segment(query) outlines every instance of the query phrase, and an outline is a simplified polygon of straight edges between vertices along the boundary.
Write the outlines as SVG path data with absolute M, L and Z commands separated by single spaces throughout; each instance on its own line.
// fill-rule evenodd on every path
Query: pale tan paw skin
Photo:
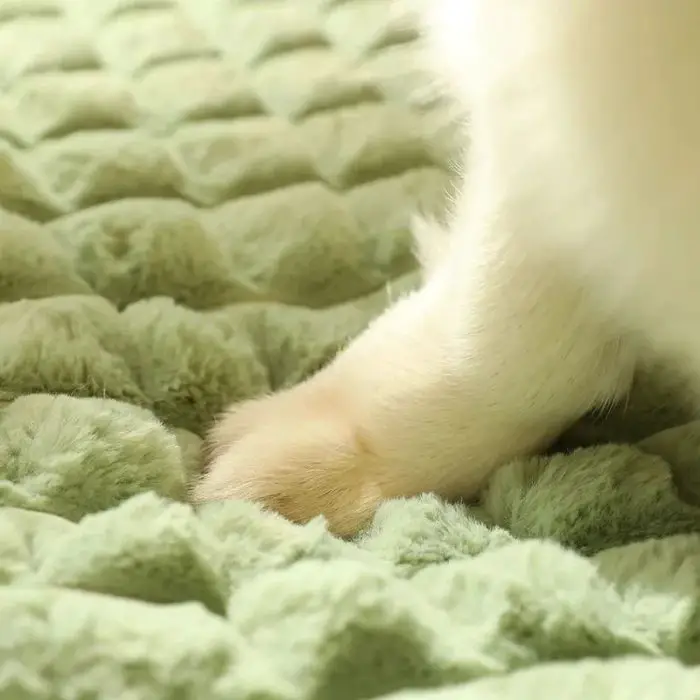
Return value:
M 216 424 L 210 435 L 211 458 L 205 473 L 192 492 L 194 503 L 233 499 L 253 501 L 297 523 L 304 523 L 322 514 L 332 532 L 340 536 L 352 536 L 368 524 L 382 499 L 374 470 L 375 460 L 353 424 L 349 410 L 333 391 L 307 383 L 281 393 L 232 407 Z

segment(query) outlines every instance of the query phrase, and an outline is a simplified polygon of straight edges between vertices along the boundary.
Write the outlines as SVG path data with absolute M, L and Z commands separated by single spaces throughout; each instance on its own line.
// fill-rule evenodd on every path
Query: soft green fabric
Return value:
M 498 473 L 478 509 L 444 505 L 432 496 L 385 505 L 370 532 L 353 544 L 330 538 L 320 521 L 298 528 L 247 503 L 216 504 L 195 512 L 184 503 L 188 478 L 199 468 L 200 435 L 214 414 L 228 402 L 297 381 L 321 365 L 395 295 L 415 282 L 407 225 L 414 210 L 438 211 L 446 191 L 453 130 L 444 107 L 421 104 L 412 89 L 417 55 L 413 30 L 393 16 L 387 0 L 5 0 L 0 5 L 0 539 L 0 700 L 119 698 L 127 699 L 358 700 L 377 696 L 421 700 L 588 698 L 631 699 L 698 698 L 700 649 L 700 482 L 696 475 L 700 428 L 682 395 L 683 381 L 650 370 L 629 404 L 601 424 L 581 424 L 569 440 L 595 442 L 606 436 L 625 443 L 522 461 Z

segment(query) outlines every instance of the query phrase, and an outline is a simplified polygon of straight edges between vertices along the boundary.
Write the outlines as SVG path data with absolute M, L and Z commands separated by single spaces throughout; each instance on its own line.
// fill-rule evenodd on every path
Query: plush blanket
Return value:
M 653 368 L 644 373 L 628 405 L 579 425 L 559 453 L 509 464 L 495 476 L 478 507 L 448 505 L 431 496 L 385 504 L 371 529 L 354 543 L 333 539 L 320 520 L 299 528 L 250 504 L 230 502 L 194 510 L 186 503 L 187 483 L 199 468 L 201 435 L 225 404 L 298 381 L 323 364 L 415 277 L 407 227 L 415 210 L 438 211 L 449 188 L 453 127 L 444 107 L 417 100 L 413 85 L 417 53 L 415 28 L 394 16 L 387 0 L 0 0 L 0 659 L 0 699 L 176 698 L 262 700 L 458 699 L 633 698 L 698 698 L 700 647 L 700 478 L 696 477 L 700 431 L 681 379 Z

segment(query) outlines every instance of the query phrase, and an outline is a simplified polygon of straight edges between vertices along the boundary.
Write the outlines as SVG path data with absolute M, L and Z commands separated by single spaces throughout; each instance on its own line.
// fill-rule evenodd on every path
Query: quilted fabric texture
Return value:
M 195 512 L 186 502 L 186 484 L 199 467 L 200 436 L 216 412 L 228 403 L 301 380 L 320 366 L 388 302 L 416 282 L 407 225 L 415 210 L 440 211 L 447 193 L 454 132 L 446 107 L 416 101 L 417 31 L 384 0 L 0 0 L 0 700 L 118 698 L 296 700 L 551 698 L 633 698 L 699 697 L 700 488 L 696 475 L 700 430 L 680 379 L 650 368 L 625 409 L 576 427 L 568 441 L 590 447 L 511 464 L 495 476 L 478 509 L 447 505 L 430 496 L 384 505 L 371 529 L 353 544 L 333 539 L 320 520 L 299 528 L 246 503 L 214 504 Z

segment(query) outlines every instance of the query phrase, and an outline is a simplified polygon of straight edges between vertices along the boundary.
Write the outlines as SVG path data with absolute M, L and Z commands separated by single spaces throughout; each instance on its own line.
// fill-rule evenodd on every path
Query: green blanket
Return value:
M 333 539 L 319 520 L 298 528 L 247 503 L 218 503 L 195 512 L 185 502 L 187 482 L 199 467 L 201 433 L 224 404 L 298 381 L 320 366 L 396 294 L 416 283 L 407 227 L 412 211 L 438 211 L 447 192 L 454 131 L 445 108 L 415 99 L 415 29 L 392 14 L 389 0 L 1 0 L 0 16 L 0 700 L 206 698 L 253 700 L 468 699 L 612 698 L 698 698 L 700 649 L 700 477 L 696 476 L 700 431 L 681 379 L 652 368 L 642 376 L 630 403 L 605 418 L 582 422 L 568 440 L 588 447 L 508 465 L 495 476 L 478 508 L 447 505 L 430 496 L 384 505 L 370 531 L 353 544 Z

